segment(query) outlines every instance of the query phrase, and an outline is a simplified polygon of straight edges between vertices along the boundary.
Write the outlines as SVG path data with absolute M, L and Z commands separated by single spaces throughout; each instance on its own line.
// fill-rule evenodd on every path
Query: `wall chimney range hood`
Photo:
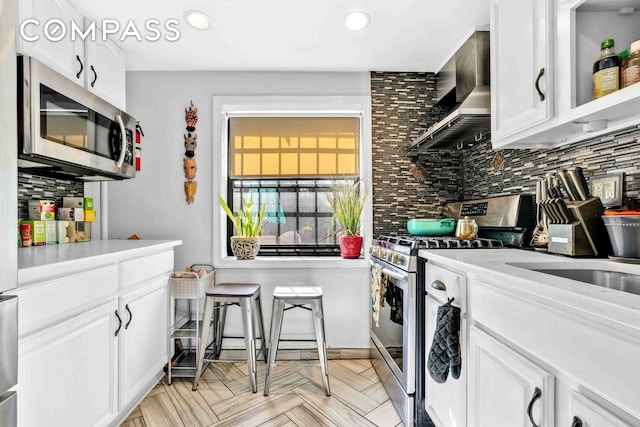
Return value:
M 436 75 L 436 84 L 437 100 L 435 107 L 443 111 L 446 116 L 413 141 L 409 151 L 418 152 L 429 149 L 454 149 L 468 146 L 490 132 L 490 124 L 491 118 L 489 36 L 489 31 L 476 31 L 471 36 L 447 62 Z

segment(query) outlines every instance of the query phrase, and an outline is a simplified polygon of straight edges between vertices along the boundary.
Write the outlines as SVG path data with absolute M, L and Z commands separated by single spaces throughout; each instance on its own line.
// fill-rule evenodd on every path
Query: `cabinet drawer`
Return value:
M 118 270 L 116 264 L 105 267 L 38 284 L 24 289 L 18 289 L 13 293 L 18 296 L 19 337 L 22 338 L 34 332 L 75 316 L 80 313 L 89 309 L 115 295 L 118 289 Z
M 164 274 L 168 275 L 173 269 L 174 262 L 173 257 L 173 250 L 139 258 L 128 261 L 122 263 L 123 281 L 123 290 Z
M 426 267 L 425 282 L 425 290 L 436 302 L 445 303 L 449 298 L 454 298 L 453 304 L 461 308 L 461 313 L 466 313 L 466 278 L 462 275 L 440 267 L 427 262 Z
M 583 427 L 631 427 L 630 425 L 624 422 L 594 402 L 579 393 L 573 392 L 571 395 L 571 415 L 573 418 L 572 422 Z

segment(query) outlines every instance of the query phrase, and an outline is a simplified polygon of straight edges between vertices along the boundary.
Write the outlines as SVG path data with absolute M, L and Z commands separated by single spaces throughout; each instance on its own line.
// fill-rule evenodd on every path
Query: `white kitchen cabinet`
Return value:
M 552 32 L 553 18 L 552 0 L 492 0 L 490 17 L 491 21 L 491 91 L 492 113 L 492 139 L 498 140 L 550 119 L 553 105 L 553 93 L 550 89 L 553 85 L 553 39 Z
M 640 124 L 640 116 L 636 115 L 640 107 L 640 84 L 633 85 L 598 99 L 592 99 L 592 67 L 600 52 L 600 42 L 608 38 L 614 38 L 616 52 L 627 49 L 631 42 L 640 39 L 640 0 L 631 0 L 623 4 L 606 0 L 559 0 L 553 3 L 551 14 L 556 19 L 550 19 L 553 67 L 544 71 L 548 78 L 545 95 L 548 101 L 549 117 L 543 121 L 522 116 L 516 133 L 506 129 L 503 114 L 504 108 L 498 104 L 506 98 L 521 99 L 522 91 L 505 91 L 504 82 L 499 81 L 502 65 L 519 60 L 527 62 L 527 50 L 516 49 L 504 50 L 500 44 L 500 39 L 505 30 L 512 30 L 514 23 L 527 22 L 532 19 L 529 9 L 520 7 L 503 8 L 502 20 L 497 14 L 495 4 L 492 8 L 492 16 L 497 15 L 497 19 L 492 19 L 492 102 L 497 102 L 493 109 L 492 143 L 494 148 L 529 148 L 552 147 L 576 142 L 604 135 L 617 135 L 637 128 Z M 632 8 L 632 13 L 619 13 L 622 6 Z M 505 1 L 495 0 L 496 5 Z M 512 118 L 513 114 L 507 113 L 507 117 Z
M 111 253 L 106 249 L 111 246 L 126 247 L 127 243 L 103 241 L 83 243 L 82 252 L 87 259 L 77 258 L 71 263 L 50 264 L 47 269 L 34 265 L 34 272 L 19 271 L 19 287 L 11 293 L 18 295 L 19 313 L 19 361 L 18 390 L 20 394 L 18 413 L 19 425 L 26 427 L 45 425 L 86 426 L 117 425 L 144 397 L 164 374 L 163 367 L 169 359 L 167 342 L 168 326 L 168 278 L 173 268 L 173 249 L 168 243 L 155 248 L 153 244 L 133 250 Z M 59 247 L 42 248 L 51 252 L 47 260 L 68 252 Z M 130 245 L 143 246 L 146 242 L 138 241 Z M 68 246 L 70 251 L 79 247 Z M 91 253 L 94 245 L 96 254 Z
M 125 109 L 126 101 L 125 53 L 110 39 L 103 40 L 101 31 L 96 31 L 96 40 L 85 43 L 85 66 L 88 68 L 85 73 L 85 87 L 93 93 L 120 108 Z
M 94 33 L 89 33 L 84 41 L 79 35 L 72 36 L 72 21 L 83 32 L 91 21 L 80 13 L 77 8 L 66 0 L 20 0 L 18 11 L 17 52 L 36 59 L 121 109 L 126 108 L 125 67 L 125 54 L 111 39 L 103 40 L 99 29 L 100 21 L 95 22 L 96 27 Z M 20 33 L 25 33 L 29 39 L 37 37 L 37 40 L 30 41 Z
M 469 427 L 528 427 L 533 426 L 548 427 L 554 425 L 554 378 L 552 374 L 534 363 L 522 354 L 501 343 L 475 326 L 470 327 L 469 385 Z
M 107 425 L 117 415 L 117 339 L 114 334 L 118 324 L 115 314 L 118 301 L 114 298 L 108 302 L 86 313 L 19 341 L 18 415 L 18 425 L 22 427 L 41 426 L 66 426 L 70 427 L 101 426 Z
M 564 420 L 557 420 L 557 425 L 562 425 L 574 427 L 631 427 L 631 425 L 625 422 L 592 400 L 584 396 L 577 392 L 573 392 L 570 397 L 570 408 L 571 412 L 570 419 Z
M 141 288 L 123 295 L 120 302 L 120 311 L 123 315 L 123 326 L 121 335 L 119 381 L 121 409 L 133 402 L 135 398 L 145 391 L 148 386 L 157 376 L 167 362 L 168 358 L 167 342 L 168 312 L 167 278 L 164 276 L 154 280 L 149 284 Z
M 18 14 L 17 29 L 18 33 L 16 37 L 18 52 L 35 58 L 82 86 L 84 86 L 85 60 L 84 43 L 79 37 L 74 41 L 70 36 L 71 21 L 81 26 L 83 22 L 83 16 L 73 5 L 66 0 L 19 0 L 18 5 Z M 45 33 L 45 28 L 49 28 L 49 32 L 59 37 L 64 29 L 65 35 L 58 41 L 52 41 Z M 52 23 L 48 26 L 52 19 L 60 20 L 62 25 Z M 30 41 L 23 37 L 23 32 L 29 39 L 37 37 L 37 40 Z M 60 32 L 54 33 L 56 26 Z
M 459 379 L 455 379 L 450 375 L 444 383 L 437 383 L 427 372 L 425 382 L 426 387 L 425 396 L 425 408 L 434 423 L 440 427 L 464 427 L 466 423 L 466 385 L 468 368 L 467 364 L 468 330 L 466 315 L 466 282 L 464 276 L 428 263 L 425 270 L 426 276 L 426 315 L 425 324 L 426 337 L 425 342 L 426 350 L 425 354 L 428 355 L 430 351 L 437 324 L 437 314 L 439 307 L 453 297 L 452 304 L 461 308 L 460 343 L 462 354 L 462 366 Z

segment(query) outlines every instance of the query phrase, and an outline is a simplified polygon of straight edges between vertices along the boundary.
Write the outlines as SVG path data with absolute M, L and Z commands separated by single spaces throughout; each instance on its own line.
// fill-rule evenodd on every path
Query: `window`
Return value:
M 265 222 L 261 235 L 261 246 L 260 255 L 339 255 L 332 215 L 326 196 L 334 182 L 341 180 L 356 180 L 360 178 L 361 148 L 360 117 L 248 116 L 231 116 L 228 125 L 228 175 L 227 200 L 232 200 L 234 211 L 241 207 L 242 199 L 251 199 L 258 205 L 266 204 Z M 233 228 L 229 220 L 227 227 L 227 235 L 232 236 Z

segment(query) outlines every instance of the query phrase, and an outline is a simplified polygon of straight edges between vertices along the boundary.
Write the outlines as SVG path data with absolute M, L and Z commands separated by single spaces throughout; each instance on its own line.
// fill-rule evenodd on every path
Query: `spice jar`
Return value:
M 625 85 L 628 86 L 640 82 L 640 39 L 631 44 L 630 50 L 631 54 L 629 58 L 625 72 Z
M 464 218 L 458 221 L 455 234 L 455 237 L 460 240 L 472 240 L 476 239 L 478 228 L 476 221 L 472 218 L 465 216 Z
M 620 88 L 624 88 L 628 85 L 626 81 L 626 71 L 628 67 L 629 59 L 631 54 L 630 49 L 625 49 L 627 50 L 621 51 L 619 55 L 621 59 L 620 80 Z

